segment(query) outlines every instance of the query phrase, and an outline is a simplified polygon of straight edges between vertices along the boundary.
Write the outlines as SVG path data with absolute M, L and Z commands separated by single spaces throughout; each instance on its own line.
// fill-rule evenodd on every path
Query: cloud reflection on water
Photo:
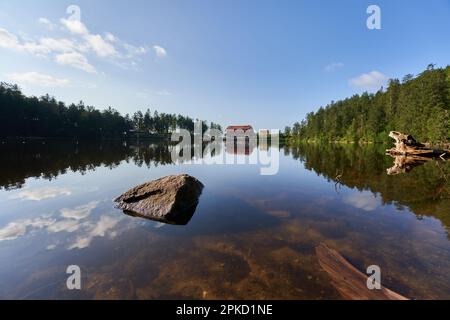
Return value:
M 67 249 L 80 249 L 87 248 L 91 243 L 94 238 L 107 236 L 114 237 L 118 234 L 114 229 L 122 217 L 116 217 L 105 214 L 101 215 L 99 219 L 95 222 L 87 219 L 91 215 L 92 211 L 98 207 L 100 201 L 94 201 L 72 208 L 66 208 L 62 209 L 56 214 L 52 216 L 47 215 L 33 219 L 22 219 L 11 222 L 2 228 L 0 228 L 0 241 L 7 241 L 15 240 L 37 230 L 45 229 L 49 233 L 59 233 L 64 232 L 69 233 L 73 233 L 77 232 L 75 238 L 71 237 L 67 239 L 66 243 L 68 243 Z M 53 250 L 57 248 L 61 241 L 57 241 L 47 246 L 46 250 Z
M 68 246 L 68 249 L 82 249 L 87 247 L 91 244 L 92 240 L 96 237 L 103 237 L 116 226 L 120 219 L 106 215 L 102 215 L 97 223 L 93 224 L 88 224 L 87 231 L 86 233 L 77 237 L 75 242 Z M 114 233 L 110 233 L 111 236 L 114 236 Z
M 61 209 L 61 215 L 62 217 L 71 219 L 80 220 L 85 218 L 89 216 L 94 209 L 98 206 L 99 202 L 97 201 L 92 201 L 87 204 L 79 206 L 76 207 L 72 209 L 66 208 Z
M 48 217 L 40 217 L 35 219 L 23 219 L 11 222 L 6 226 L 0 230 L 0 241 L 13 240 L 18 238 L 34 230 L 39 229 L 45 228 L 50 226 L 57 221 Z
M 369 192 L 361 192 L 359 193 L 355 193 L 344 197 L 343 202 L 356 208 L 361 209 L 365 211 L 373 211 L 379 207 L 381 206 L 380 200 L 373 194 Z
M 11 195 L 10 199 L 15 199 L 33 201 L 40 201 L 44 200 L 58 197 L 63 196 L 68 196 L 72 194 L 71 190 L 67 188 L 53 187 L 43 187 L 45 188 L 28 189 L 26 188 L 20 191 L 15 194 Z

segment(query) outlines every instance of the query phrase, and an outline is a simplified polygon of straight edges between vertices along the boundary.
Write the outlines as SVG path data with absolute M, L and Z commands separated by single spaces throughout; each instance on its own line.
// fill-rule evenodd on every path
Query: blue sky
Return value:
M 450 61 L 450 0 L 415 1 L 411 0 L 381 1 L 348 0 L 290 1 L 247 0 L 83 1 L 0 0 L 0 81 L 19 83 L 26 94 L 37 95 L 48 93 L 67 103 L 82 101 L 101 109 L 112 106 L 125 114 L 148 108 L 162 112 L 184 114 L 217 122 L 223 125 L 248 123 L 257 128 L 283 128 L 304 117 L 306 113 L 328 103 L 366 90 L 374 91 L 388 79 L 422 71 L 430 62 L 445 67 Z M 366 8 L 373 3 L 381 8 L 382 30 L 368 30 Z M 81 9 L 81 21 L 77 20 L 65 11 L 72 3 Z

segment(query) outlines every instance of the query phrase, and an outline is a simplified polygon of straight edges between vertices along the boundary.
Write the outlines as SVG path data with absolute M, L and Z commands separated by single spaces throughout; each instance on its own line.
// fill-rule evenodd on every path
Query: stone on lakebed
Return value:
M 182 174 L 163 177 L 140 185 L 133 188 L 123 194 L 114 200 L 117 204 L 116 207 L 123 210 L 126 214 L 163 222 L 171 224 L 177 224 L 184 225 L 188 223 L 195 211 L 202 191 L 204 186 L 198 179 L 186 174 Z

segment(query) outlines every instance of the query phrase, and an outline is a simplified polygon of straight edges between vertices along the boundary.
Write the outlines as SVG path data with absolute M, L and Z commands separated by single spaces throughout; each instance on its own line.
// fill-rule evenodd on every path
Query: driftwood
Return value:
M 442 160 L 446 161 L 450 156 L 450 150 L 443 150 L 427 148 L 424 144 L 417 142 L 411 135 L 407 135 L 396 131 L 390 131 L 389 137 L 395 140 L 395 147 L 390 149 L 386 150 L 388 154 L 394 158 L 394 163 L 393 167 L 387 169 L 387 175 L 394 175 L 403 173 L 407 173 L 414 168 L 423 164 L 433 159 Z
M 408 300 L 407 298 L 382 286 L 381 289 L 375 289 L 371 290 L 367 288 L 367 283 L 368 275 L 365 274 L 359 271 L 335 250 L 330 248 L 326 244 L 322 243 L 316 247 L 316 254 L 318 258 L 320 266 L 327 272 L 331 279 L 333 285 L 338 291 L 344 299 L 357 300 Z
M 389 137 L 395 140 L 395 147 L 390 149 L 386 150 L 389 154 L 394 155 L 399 155 L 408 156 L 412 155 L 424 157 L 440 157 L 444 159 L 450 156 L 450 151 L 446 150 L 432 149 L 428 148 L 423 144 L 416 141 L 411 135 L 407 135 L 396 131 L 390 131 Z

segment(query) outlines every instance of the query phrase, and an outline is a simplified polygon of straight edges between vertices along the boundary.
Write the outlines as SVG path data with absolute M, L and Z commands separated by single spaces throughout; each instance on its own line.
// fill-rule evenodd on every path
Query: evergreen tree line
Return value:
M 77 104 L 67 105 L 48 95 L 40 97 L 26 97 L 17 85 L 0 82 L 0 137 L 43 137 L 66 138 L 121 138 L 134 136 L 138 133 L 150 135 L 155 134 L 166 134 L 178 129 L 194 130 L 194 123 L 199 119 L 193 119 L 187 116 L 146 111 L 145 113 L 138 111 L 131 116 L 127 113 L 124 117 L 115 109 L 111 107 L 101 111 L 91 106 L 87 106 L 81 101 Z M 203 133 L 209 128 L 222 130 L 221 126 L 212 122 L 208 125 L 203 121 Z
M 303 140 L 324 141 L 343 141 L 354 142 L 358 141 L 375 142 L 389 141 L 388 132 L 394 130 L 413 135 L 419 141 L 435 143 L 447 142 L 450 137 L 450 66 L 443 68 L 436 68 L 431 63 L 428 68 L 417 76 L 407 75 L 401 80 L 395 79 L 390 80 L 386 90 L 382 88 L 374 94 L 366 93 L 356 95 L 341 101 L 333 102 L 315 112 L 308 113 L 305 120 L 296 123 L 291 127 L 286 127 L 284 133 L 288 141 L 295 142 Z

